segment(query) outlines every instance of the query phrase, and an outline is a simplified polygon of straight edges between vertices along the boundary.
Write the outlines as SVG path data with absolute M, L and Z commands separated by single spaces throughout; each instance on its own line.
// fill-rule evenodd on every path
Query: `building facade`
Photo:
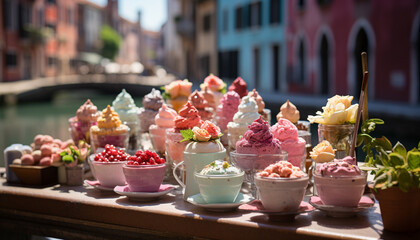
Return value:
M 258 88 L 258 90 L 268 92 L 274 92 L 285 91 L 285 81 L 286 71 L 284 62 L 286 57 L 286 39 L 285 34 L 286 18 L 285 14 L 286 10 L 286 1 L 276 0 L 262 0 L 258 1 L 250 0 L 233 0 L 231 1 L 218 1 L 217 6 L 217 16 L 218 68 L 219 76 L 225 80 L 234 80 L 237 76 L 241 76 L 248 84 L 250 88 Z
M 404 102 L 414 104 L 420 104 L 419 70 L 420 66 L 419 40 L 420 36 L 420 2 L 415 0 L 399 1 L 383 1 L 377 0 L 365 1 L 345 0 L 339 1 L 323 0 L 304 0 L 298 1 L 290 0 L 287 5 L 288 21 L 286 32 L 287 36 L 287 81 L 287 90 L 292 93 L 303 93 L 313 95 L 349 94 L 355 96 L 359 95 L 362 78 L 361 52 L 366 51 L 368 56 L 369 82 L 369 99 L 380 101 Z

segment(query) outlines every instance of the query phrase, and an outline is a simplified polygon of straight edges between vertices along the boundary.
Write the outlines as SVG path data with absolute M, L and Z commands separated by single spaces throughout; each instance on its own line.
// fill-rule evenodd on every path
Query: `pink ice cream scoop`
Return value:
M 354 158 L 348 156 L 342 159 L 335 159 L 334 161 L 325 163 L 322 164 L 317 167 L 316 171 L 323 176 L 331 176 L 335 177 L 344 176 L 357 176 L 361 175 L 361 172 Z
M 227 129 L 227 124 L 233 120 L 233 118 L 234 114 L 238 111 L 238 107 L 241 101 L 239 94 L 233 91 L 229 91 L 224 95 L 220 101 L 220 105 L 218 106 L 217 111 L 218 120 L 217 125 L 223 130 Z
M 236 149 L 238 153 L 247 154 L 256 154 L 260 155 L 265 154 L 277 154 L 281 153 L 281 149 L 280 142 L 278 139 L 273 138 L 273 134 L 270 131 L 270 127 L 268 123 L 262 119 L 261 115 L 260 118 L 256 120 L 248 127 L 249 129 L 245 133 L 242 139 L 236 143 Z
M 302 138 L 298 136 L 298 129 L 293 123 L 286 119 L 280 118 L 276 124 L 271 127 L 271 131 L 274 137 L 280 141 L 280 145 L 282 149 L 288 152 L 288 161 L 295 166 L 299 167 L 303 167 L 302 165 L 306 152 L 306 147 L 305 149 L 306 141 Z

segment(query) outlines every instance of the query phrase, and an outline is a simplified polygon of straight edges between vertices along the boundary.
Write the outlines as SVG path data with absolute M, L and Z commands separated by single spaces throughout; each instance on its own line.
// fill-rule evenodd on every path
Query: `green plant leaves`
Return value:
M 369 133 L 373 131 L 375 131 L 374 130 L 377 124 L 378 125 L 384 124 L 384 121 L 380 119 L 368 119 L 362 124 L 361 128 L 361 132 L 364 133 Z
M 74 158 L 70 155 L 66 155 L 62 157 L 62 161 L 65 163 L 70 163 L 74 161 Z
M 420 168 L 420 152 L 415 152 L 409 151 L 407 155 L 407 163 L 410 170 L 414 170 Z
M 398 141 L 392 149 L 392 152 L 401 155 L 403 159 L 406 159 L 407 151 L 405 147 L 399 142 Z
M 182 142 L 192 140 L 194 136 L 194 132 L 190 129 L 185 129 L 187 130 L 180 130 L 181 135 L 185 138 L 179 142 Z
M 375 140 L 376 144 L 374 145 L 381 147 L 386 151 L 388 151 L 392 150 L 392 146 L 391 142 L 385 137 L 383 136 L 380 138 L 376 138 Z
M 406 170 L 408 169 L 400 169 L 400 171 L 398 177 L 398 183 L 399 187 L 403 192 L 407 192 L 411 187 L 413 181 L 412 178 L 411 174 Z
M 389 154 L 389 160 L 390 166 L 395 167 L 399 166 L 403 166 L 404 164 L 404 159 L 400 154 L 396 153 L 392 152 L 394 153 Z

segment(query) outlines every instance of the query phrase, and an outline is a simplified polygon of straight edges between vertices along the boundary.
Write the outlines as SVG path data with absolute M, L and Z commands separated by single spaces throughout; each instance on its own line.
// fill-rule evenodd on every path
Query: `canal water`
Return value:
M 38 102 L 19 104 L 15 106 L 0 106 L 0 167 L 4 167 L 4 161 L 3 150 L 8 146 L 15 143 L 29 144 L 33 142 L 34 136 L 38 134 L 47 134 L 63 140 L 70 139 L 68 120 L 70 117 L 75 116 L 76 111 L 88 98 L 101 110 L 105 108 L 108 104 L 111 105 L 116 96 L 93 90 L 80 90 L 76 91 L 60 91 L 55 94 L 50 102 Z M 137 106 L 141 107 L 141 98 L 134 97 Z

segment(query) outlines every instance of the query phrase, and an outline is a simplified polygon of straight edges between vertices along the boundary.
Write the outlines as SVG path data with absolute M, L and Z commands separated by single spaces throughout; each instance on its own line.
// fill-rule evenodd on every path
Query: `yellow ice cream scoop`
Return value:
M 120 126 L 121 125 L 121 121 L 119 117 L 118 113 L 117 113 L 111 109 L 110 105 L 108 105 L 107 108 L 102 111 L 102 114 L 98 121 L 98 127 L 101 128 L 116 128 Z

